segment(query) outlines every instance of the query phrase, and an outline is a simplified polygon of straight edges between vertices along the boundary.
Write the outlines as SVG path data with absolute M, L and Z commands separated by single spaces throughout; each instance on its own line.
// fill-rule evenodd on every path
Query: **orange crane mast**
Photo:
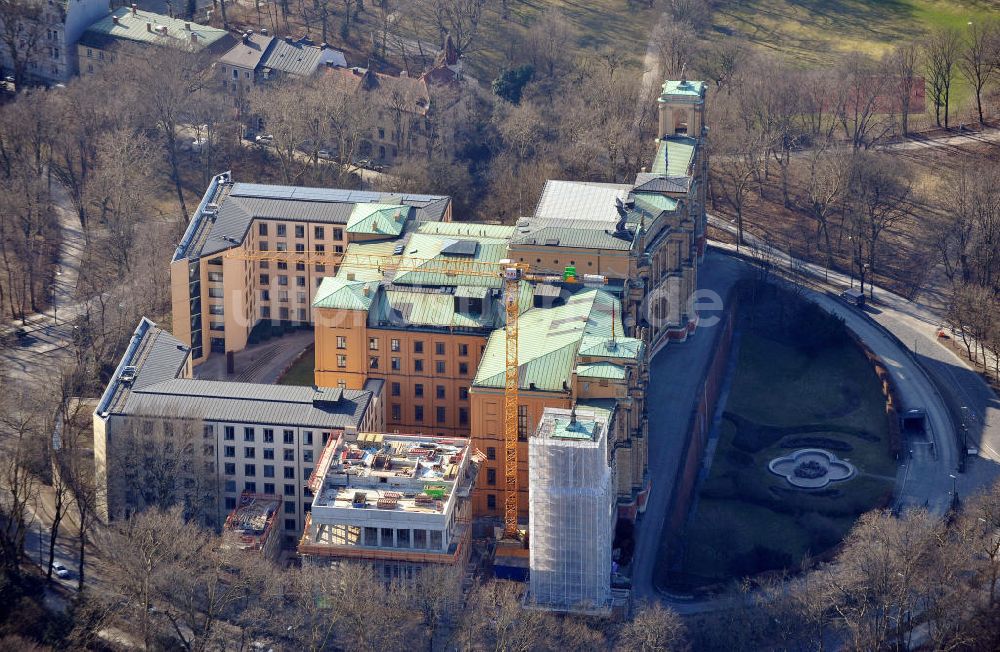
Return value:
M 528 264 L 506 259 L 495 262 L 463 260 L 417 258 L 398 255 L 374 255 L 350 253 L 332 253 L 313 251 L 294 252 L 284 251 L 251 251 L 244 249 L 230 249 L 223 257 L 253 262 L 269 261 L 311 265 L 320 264 L 378 270 L 381 274 L 416 271 L 456 276 L 464 275 L 497 278 L 503 282 L 506 320 L 505 327 L 504 449 L 505 496 L 504 501 L 504 538 L 518 538 L 518 369 L 518 342 L 519 292 L 521 282 L 576 282 L 575 268 L 567 268 L 565 275 L 541 274 L 528 274 Z M 587 275 L 585 279 L 604 283 L 604 277 Z

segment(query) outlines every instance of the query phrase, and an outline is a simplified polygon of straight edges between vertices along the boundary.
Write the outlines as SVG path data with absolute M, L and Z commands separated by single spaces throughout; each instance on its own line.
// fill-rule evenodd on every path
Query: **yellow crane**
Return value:
M 224 257 L 254 262 L 270 261 L 310 265 L 318 264 L 377 270 L 381 273 L 415 272 L 443 274 L 447 276 L 470 276 L 498 278 L 502 281 L 504 290 L 503 299 L 506 317 L 505 330 L 504 461 L 505 494 L 504 501 L 504 538 L 519 538 L 517 523 L 518 507 L 518 345 L 519 290 L 521 282 L 577 282 L 575 268 L 567 267 L 563 275 L 529 273 L 527 264 L 506 259 L 495 262 L 442 258 L 427 259 L 400 255 L 375 255 L 351 253 L 332 253 L 313 251 L 292 252 L 286 251 L 250 251 L 243 249 L 230 249 Z M 599 283 L 606 282 L 603 276 L 587 275 L 583 279 Z

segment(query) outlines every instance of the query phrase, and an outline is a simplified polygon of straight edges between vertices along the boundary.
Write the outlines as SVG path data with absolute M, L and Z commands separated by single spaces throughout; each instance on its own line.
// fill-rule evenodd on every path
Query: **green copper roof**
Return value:
M 622 366 L 607 362 L 603 362 L 581 364 L 576 367 L 576 374 L 581 377 L 607 379 L 621 380 L 625 378 L 625 370 Z
M 347 222 L 346 232 L 350 233 L 393 236 L 399 236 L 409 215 L 410 207 L 399 205 L 391 205 L 375 203 L 363 204 L 358 203 L 354 208 Z
M 458 237 L 466 237 L 476 239 L 482 238 L 509 239 L 514 233 L 516 227 L 504 225 L 483 224 L 463 222 L 421 222 L 417 229 L 417 233 Z
M 586 336 L 582 339 L 579 351 L 579 356 L 637 360 L 641 357 L 645 344 L 639 339 L 622 336 L 616 333 L 616 337 L 613 341 L 609 338 L 596 336 Z
M 664 211 L 674 211 L 679 203 L 678 199 L 660 194 L 656 193 L 637 192 L 633 195 L 636 205 L 647 210 L 650 214 L 655 216 Z
M 612 398 L 585 398 L 577 401 L 576 405 L 578 410 L 582 412 L 591 411 L 595 414 L 596 418 L 605 422 L 609 422 L 612 416 L 617 409 L 618 403 L 616 399 Z
M 421 233 L 415 233 L 410 236 L 402 256 L 428 260 L 415 270 L 400 271 L 393 278 L 393 283 L 402 285 L 500 287 L 502 283 L 498 267 L 496 276 L 488 275 L 452 273 L 445 271 L 453 264 L 459 264 L 464 261 L 473 262 L 496 262 L 507 257 L 507 240 L 499 238 L 478 238 L 474 239 L 445 237 Z M 455 251 L 471 253 L 452 253 Z
M 578 350 L 585 337 L 590 336 L 610 339 L 612 331 L 623 333 L 620 301 L 615 297 L 602 289 L 584 289 L 569 297 L 565 305 L 549 308 L 532 308 L 520 314 L 518 330 L 519 388 L 546 391 L 562 391 L 564 382 L 568 383 L 577 363 Z M 505 382 L 506 348 L 505 332 L 500 330 L 492 332 L 472 386 L 502 388 Z
M 344 310 L 356 310 L 367 311 L 370 306 L 378 288 L 376 282 L 360 280 L 351 281 L 341 277 L 325 277 L 316 291 L 312 306 L 318 308 L 330 308 Z
M 197 51 L 205 48 L 227 36 L 226 30 L 198 24 L 193 22 L 140 10 L 133 14 L 130 8 L 121 7 L 89 26 L 85 32 L 109 36 L 113 38 L 136 42 L 177 47 Z
M 693 138 L 686 136 L 668 136 L 658 141 L 657 153 L 651 166 L 650 173 L 669 176 L 687 176 L 691 174 L 691 169 L 697 145 L 697 141 Z
M 676 96 L 678 95 L 699 98 L 703 97 L 705 90 L 705 83 L 702 81 L 682 80 L 667 80 L 662 84 L 661 94 Z
M 359 242 L 347 244 L 346 255 L 367 256 L 392 256 L 398 241 L 390 240 L 374 242 Z M 341 265 L 337 272 L 337 278 L 346 278 L 351 275 L 355 280 L 378 281 L 385 277 L 382 272 L 375 268 L 351 266 L 349 262 Z
M 578 416 L 574 424 L 569 419 L 559 418 L 553 418 L 549 438 L 560 439 L 589 440 L 593 440 L 597 431 L 597 423 L 594 419 L 582 418 Z

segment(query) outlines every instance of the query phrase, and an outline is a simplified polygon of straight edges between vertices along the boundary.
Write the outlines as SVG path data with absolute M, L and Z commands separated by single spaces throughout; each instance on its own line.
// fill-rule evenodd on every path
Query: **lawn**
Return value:
M 892 489 L 896 465 L 888 450 L 888 426 L 879 382 L 863 353 L 837 328 L 830 329 L 831 339 L 825 343 L 812 339 L 806 348 L 798 338 L 803 336 L 783 329 L 779 320 L 798 321 L 797 309 L 803 300 L 785 292 L 767 295 L 755 308 L 741 309 L 737 366 L 724 412 L 718 446 L 680 546 L 667 551 L 680 565 L 658 575 L 674 588 L 692 588 L 773 569 L 798 567 L 803 559 L 826 551 L 842 539 L 860 513 L 884 503 Z M 798 449 L 815 447 L 827 449 L 856 466 L 855 477 L 814 491 L 797 490 L 768 470 L 768 461 Z
M 825 62 L 838 55 L 858 51 L 877 57 L 901 42 L 918 38 L 932 28 L 943 26 L 962 28 L 970 22 L 994 16 L 1000 8 L 1000 0 L 900 0 L 878 1 L 844 0 L 753 0 L 724 2 L 715 13 L 714 21 L 723 33 L 740 33 L 761 48 L 783 52 L 804 63 Z
M 314 347 L 311 346 L 302 353 L 282 376 L 278 380 L 278 384 L 304 386 L 312 386 L 314 382 L 315 354 Z

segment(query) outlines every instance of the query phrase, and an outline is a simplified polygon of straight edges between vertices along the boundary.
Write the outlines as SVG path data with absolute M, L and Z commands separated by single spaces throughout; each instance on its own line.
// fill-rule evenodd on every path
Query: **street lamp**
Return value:
M 961 426 L 963 435 L 963 455 L 968 454 L 968 406 L 961 406 L 962 418 Z
M 957 482 L 957 476 L 954 474 L 949 474 L 949 477 L 953 480 L 952 503 L 952 510 L 957 510 L 958 505 Z

